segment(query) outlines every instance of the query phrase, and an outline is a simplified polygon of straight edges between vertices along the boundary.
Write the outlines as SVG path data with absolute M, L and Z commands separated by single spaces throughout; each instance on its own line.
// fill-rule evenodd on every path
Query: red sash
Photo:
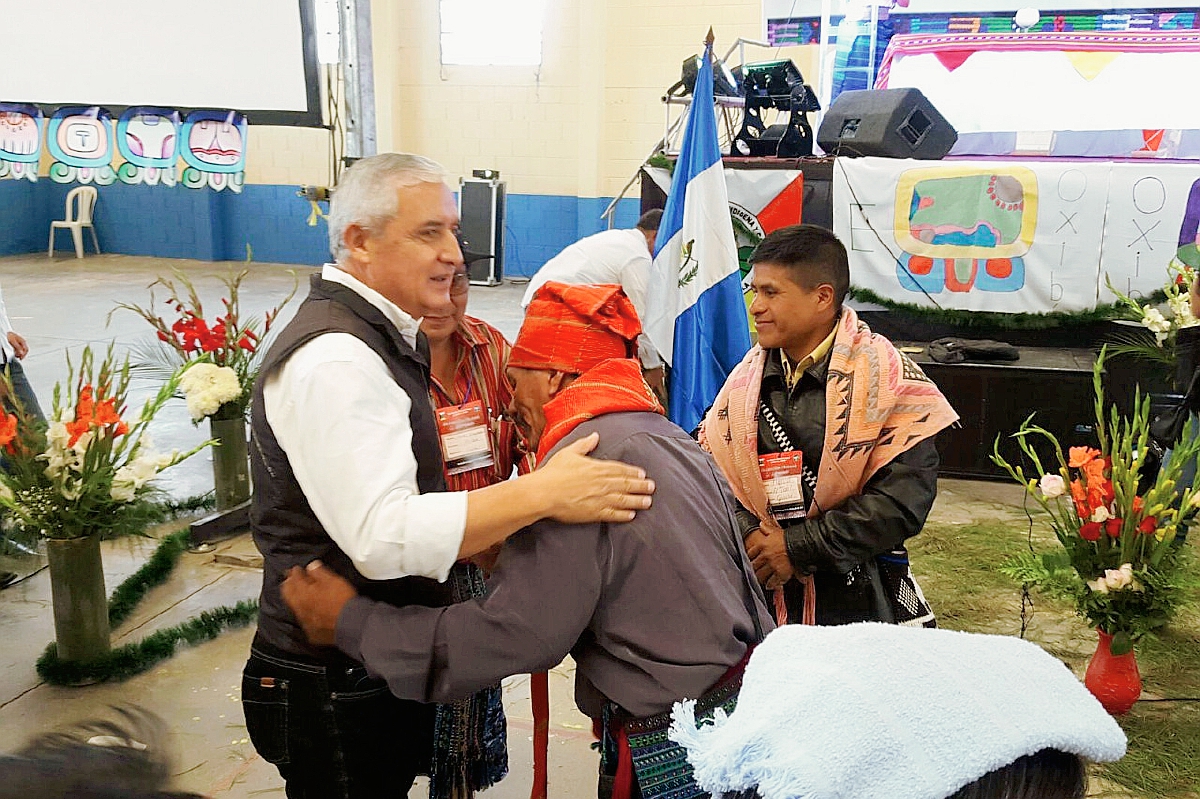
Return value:
M 581 375 L 544 406 L 546 425 L 539 443 L 537 457 L 539 464 L 551 449 L 580 424 L 593 418 L 611 413 L 635 411 L 646 411 L 664 414 L 664 410 L 642 376 L 640 364 L 636 359 L 614 359 L 604 360 Z

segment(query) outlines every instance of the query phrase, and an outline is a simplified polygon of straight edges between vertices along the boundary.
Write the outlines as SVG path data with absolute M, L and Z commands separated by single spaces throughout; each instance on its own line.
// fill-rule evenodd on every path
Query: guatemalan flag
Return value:
M 712 40 L 711 30 L 697 78 L 681 147 L 663 217 L 657 236 L 653 268 L 647 291 L 645 330 L 671 368 L 669 418 L 688 432 L 696 428 L 727 377 L 751 346 L 745 302 L 740 282 L 738 254 L 733 231 L 717 133 L 713 99 Z

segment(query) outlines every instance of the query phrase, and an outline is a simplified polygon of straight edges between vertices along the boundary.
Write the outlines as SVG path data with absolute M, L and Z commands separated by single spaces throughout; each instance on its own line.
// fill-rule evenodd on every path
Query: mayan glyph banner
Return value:
M 1146 162 L 975 160 L 930 161 L 839 158 L 834 167 L 834 226 L 850 250 L 852 283 L 898 302 L 950 309 L 1007 312 L 1079 311 L 1113 301 L 1105 286 L 1105 275 L 1124 291 L 1147 294 L 1164 285 L 1166 264 L 1175 256 L 1195 258 L 1200 214 L 1200 169 L 1186 164 Z

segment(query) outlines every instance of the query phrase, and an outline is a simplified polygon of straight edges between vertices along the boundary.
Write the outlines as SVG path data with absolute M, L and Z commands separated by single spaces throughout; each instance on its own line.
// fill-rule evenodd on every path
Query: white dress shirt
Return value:
M 636 228 L 606 230 L 580 240 L 566 248 L 540 268 L 530 280 L 522 301 L 523 309 L 528 306 L 538 288 L 549 280 L 570 284 L 620 284 L 632 303 L 640 319 L 645 319 L 646 285 L 653 265 L 643 232 Z M 643 334 L 639 339 L 639 356 L 644 368 L 651 369 L 661 366 L 661 361 L 649 338 Z
M 326 332 L 303 344 L 267 378 L 263 388 L 266 418 L 318 520 L 363 576 L 376 581 L 416 575 L 444 581 L 456 559 L 463 539 L 467 512 L 467 492 L 419 493 L 409 414 L 412 400 L 394 380 L 381 357 L 353 334 Z M 414 348 L 420 322 L 333 264 L 324 266 L 321 277 L 355 291 L 387 317 Z M 429 403 L 428 396 L 414 400 Z

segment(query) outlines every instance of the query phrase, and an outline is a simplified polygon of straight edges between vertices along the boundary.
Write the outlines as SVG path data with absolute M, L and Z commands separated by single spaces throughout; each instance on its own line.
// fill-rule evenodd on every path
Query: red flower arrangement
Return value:
M 1055 436 L 1029 419 L 1011 436 L 1041 479 L 1028 478 L 1023 465 L 1012 463 L 1000 454 L 1000 436 L 995 442 L 992 460 L 1023 486 L 1048 515 L 1051 526 L 1063 549 L 1062 556 L 1023 556 L 1007 563 L 1001 570 L 1017 578 L 1045 586 L 1058 587 L 1075 598 L 1078 612 L 1095 626 L 1114 637 L 1113 653 L 1126 651 L 1137 638 L 1167 623 L 1177 602 L 1171 575 L 1177 567 L 1179 548 L 1174 545 L 1177 529 L 1193 517 L 1200 502 L 1200 485 L 1178 485 L 1183 465 L 1200 454 L 1200 437 L 1184 435 L 1168 465 L 1160 469 L 1152 484 L 1139 491 L 1149 443 L 1150 398 L 1138 396 L 1132 417 L 1122 418 L 1114 406 L 1106 413 L 1101 381 L 1107 350 L 1103 351 L 1094 366 L 1096 429 L 1100 447 L 1071 446 L 1065 455 Z M 1045 468 L 1034 441 L 1050 445 L 1057 463 Z
M 224 351 L 235 347 L 253 354 L 257 348 L 258 334 L 248 326 L 242 329 L 240 337 L 236 337 L 236 343 L 231 346 L 229 332 L 238 332 L 236 311 L 231 308 L 232 300 L 222 298 L 222 303 L 226 306 L 227 314 L 217 317 L 211 328 L 199 314 L 177 302 L 175 307 L 179 317 L 171 326 L 171 334 L 159 329 L 156 334 L 160 340 L 177 346 L 182 352 L 192 355 L 203 353 L 215 354 L 214 361 L 223 366 L 228 358 Z M 269 330 L 274 314 L 269 313 L 264 323 L 264 333 Z
M 295 294 L 298 281 L 284 299 L 261 317 L 244 315 L 240 310 L 239 289 L 249 271 L 244 269 L 239 272 L 230 272 L 221 278 L 227 294 L 221 300 L 225 312 L 210 319 L 206 317 L 203 304 L 193 283 L 177 269 L 172 280 L 160 277 L 150 285 L 151 301 L 146 308 L 132 303 L 119 303 L 117 307 L 135 312 L 154 328 L 157 340 L 166 346 L 137 348 L 141 367 L 165 374 L 180 367 L 203 363 L 232 371 L 234 377 L 224 377 L 210 368 L 197 371 L 191 379 L 185 377 L 182 384 L 195 420 L 204 418 L 229 419 L 245 414 L 257 372 L 261 345 L 282 309 Z M 175 313 L 174 319 L 169 322 L 156 312 L 154 290 L 157 285 L 167 291 L 166 303 Z
M 207 441 L 189 452 L 154 453 L 145 434 L 152 419 L 177 390 L 179 374 L 171 376 L 135 417 L 124 419 L 130 372 L 128 362 L 117 365 L 111 349 L 98 365 L 89 347 L 84 348 L 77 370 L 68 356 L 70 377 L 66 386 L 56 385 L 53 397 L 53 414 L 48 424 L 18 409 L 16 414 L 0 414 L 0 445 L 6 450 L 5 469 L 0 472 L 0 502 L 27 529 L 49 538 L 80 538 L 114 527 L 134 501 L 153 489 L 151 482 L 159 472 L 183 460 L 211 443 Z

